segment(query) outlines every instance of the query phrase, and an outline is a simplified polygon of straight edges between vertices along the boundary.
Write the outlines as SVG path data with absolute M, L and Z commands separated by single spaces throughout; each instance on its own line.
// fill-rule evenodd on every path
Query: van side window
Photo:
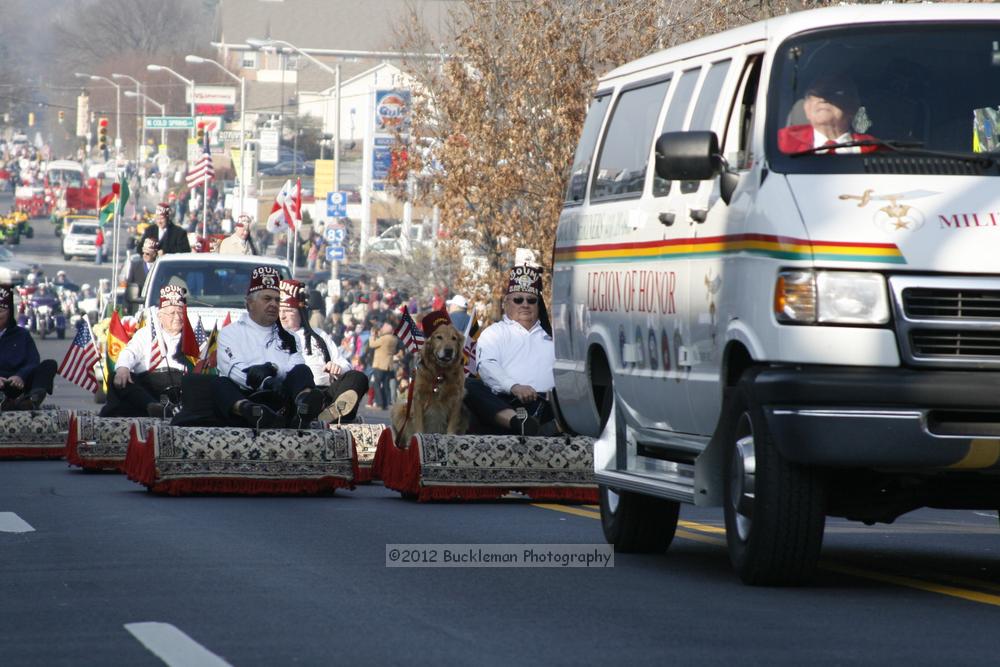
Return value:
M 625 89 L 619 94 L 605 134 L 591 191 L 591 201 L 602 199 L 640 197 L 644 187 L 646 170 L 650 159 L 656 123 L 669 82 L 669 77 L 655 82 Z
M 712 122 L 719 99 L 721 91 L 732 61 L 728 59 L 711 64 L 707 73 L 694 108 L 688 128 L 689 131 L 704 131 L 712 129 Z M 686 181 L 681 183 L 681 192 L 687 194 L 695 192 L 700 185 L 700 181 Z
M 688 107 L 701 70 L 700 67 L 685 71 L 679 79 L 670 102 L 661 132 L 662 133 L 682 130 Z M 671 182 L 654 176 L 653 191 L 654 196 L 664 196 L 669 194 Z
M 565 202 L 569 204 L 582 202 L 586 194 L 586 188 L 590 173 L 590 168 L 600 131 L 611 97 L 610 92 L 596 95 L 587 113 L 581 133 L 581 138 L 574 156 L 565 198 Z
M 746 170 L 752 166 L 751 137 L 755 113 L 755 106 L 761 71 L 762 58 L 759 54 L 748 56 L 727 125 L 722 150 L 729 164 L 738 170 Z

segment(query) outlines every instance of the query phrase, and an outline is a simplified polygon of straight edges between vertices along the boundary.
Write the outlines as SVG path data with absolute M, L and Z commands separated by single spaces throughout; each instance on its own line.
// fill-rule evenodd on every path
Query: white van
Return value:
M 558 406 L 570 429 L 600 437 L 594 452 L 605 536 L 621 550 L 663 551 L 675 532 L 679 502 L 723 507 L 731 561 L 745 583 L 786 584 L 805 581 L 816 567 L 827 515 L 874 523 L 923 507 L 1000 508 L 1000 138 L 1000 10 L 994 5 L 906 5 L 840 6 L 779 17 L 656 53 L 610 72 L 598 83 L 576 151 L 554 251 L 553 308 Z

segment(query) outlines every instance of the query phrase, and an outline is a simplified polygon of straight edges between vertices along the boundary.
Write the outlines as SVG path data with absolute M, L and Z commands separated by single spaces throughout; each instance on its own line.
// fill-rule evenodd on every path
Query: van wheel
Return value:
M 676 530 L 679 512 L 679 503 L 672 501 L 638 494 L 626 491 L 617 491 L 601 484 L 599 488 L 601 521 L 606 541 L 614 546 L 615 550 L 624 553 L 661 553 L 666 551 L 672 541 Z
M 728 551 L 733 566 L 744 583 L 752 585 L 797 585 L 808 581 L 814 574 L 821 550 L 825 520 L 825 486 L 817 471 L 792 463 L 781 456 L 767 428 L 762 409 L 754 402 L 751 383 L 744 381 L 732 392 L 727 440 L 728 456 L 726 475 L 724 509 Z

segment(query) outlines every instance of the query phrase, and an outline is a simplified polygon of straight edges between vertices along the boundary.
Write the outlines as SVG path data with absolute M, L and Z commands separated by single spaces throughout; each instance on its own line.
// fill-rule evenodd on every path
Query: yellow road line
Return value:
M 819 565 L 820 569 L 856 577 L 900 586 L 994 606 L 1000 606 L 1000 596 L 974 590 L 927 581 L 910 577 L 882 573 L 828 561 L 821 561 Z M 674 535 L 679 538 L 719 546 L 725 546 L 725 540 L 699 533 L 724 534 L 726 529 L 717 526 L 682 520 L 677 525 L 699 532 L 678 529 Z M 600 519 L 599 512 L 590 511 L 577 507 L 552 504 L 532 503 L 533 506 L 592 519 Z M 995 584 L 949 575 L 933 575 L 972 587 L 996 590 L 1000 588 Z

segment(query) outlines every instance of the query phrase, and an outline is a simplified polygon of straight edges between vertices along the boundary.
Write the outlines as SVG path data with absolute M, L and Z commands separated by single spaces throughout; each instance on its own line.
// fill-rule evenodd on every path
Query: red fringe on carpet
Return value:
M 130 428 L 129 444 L 127 450 L 123 471 L 129 479 L 149 487 L 154 483 L 156 474 L 155 469 L 155 457 L 153 441 L 154 435 L 154 429 L 148 429 L 145 441 L 140 438 L 137 425 L 133 424 Z
M 75 466 L 82 466 L 82 461 L 79 456 L 78 451 L 78 420 L 74 411 L 70 417 L 66 443 L 65 448 L 65 452 L 66 458 L 69 464 Z
M 506 494 L 508 490 L 501 487 L 477 486 L 422 486 L 419 491 L 417 498 L 419 502 L 440 501 L 496 500 Z
M 325 477 L 317 479 L 264 480 L 248 478 L 237 479 L 225 478 L 189 478 L 152 483 L 151 490 L 155 493 L 176 496 L 194 494 L 227 495 L 316 495 L 328 493 L 332 494 L 338 488 L 354 489 L 352 481 L 334 477 Z
M 64 445 L 37 447 L 0 446 L 0 460 L 7 459 L 59 459 L 64 457 L 66 449 Z
M 359 464 L 355 466 L 355 483 L 362 484 L 372 482 L 374 478 L 371 465 L 361 465 Z
M 527 487 L 516 489 L 534 500 L 556 501 L 568 503 L 597 504 L 599 501 L 597 488 L 585 487 Z
M 111 471 L 124 472 L 124 461 L 120 459 L 81 459 L 82 463 L 81 466 L 83 470 L 104 471 Z
M 420 480 L 420 456 L 419 447 L 416 437 L 412 438 L 409 447 L 402 449 L 396 447 L 390 429 L 385 429 L 380 435 L 373 464 L 373 473 L 382 479 L 385 487 L 402 493 L 417 494 L 421 491 Z

